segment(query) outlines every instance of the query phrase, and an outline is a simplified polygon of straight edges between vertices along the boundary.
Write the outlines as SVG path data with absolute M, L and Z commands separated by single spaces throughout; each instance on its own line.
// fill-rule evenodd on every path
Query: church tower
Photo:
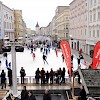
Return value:
M 35 27 L 36 29 L 36 34 L 39 34 L 39 26 L 38 21 Z

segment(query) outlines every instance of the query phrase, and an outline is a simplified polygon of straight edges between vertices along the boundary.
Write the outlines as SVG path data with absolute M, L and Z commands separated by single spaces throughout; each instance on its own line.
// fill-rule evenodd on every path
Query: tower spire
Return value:
M 36 27 L 39 27 L 39 25 L 37 21 Z

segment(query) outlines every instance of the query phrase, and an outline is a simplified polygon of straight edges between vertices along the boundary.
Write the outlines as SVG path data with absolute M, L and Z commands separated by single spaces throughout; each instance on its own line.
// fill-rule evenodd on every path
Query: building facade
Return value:
M 57 37 L 58 35 L 58 40 L 61 39 L 59 40 L 63 39 L 67 39 L 66 38 L 68 39 L 69 27 L 69 6 L 58 6 L 55 12 L 55 30 Z
M 15 33 L 14 28 L 14 19 L 13 10 L 8 7 L 1 2 L 0 3 L 0 48 L 1 48 L 3 44 L 5 39 L 11 39 L 9 40 L 13 39 Z M 1 50 L 0 49 L 0 51 L 1 51 Z
M 16 35 L 15 36 L 16 38 L 21 37 L 23 37 L 23 23 L 22 14 L 22 10 L 14 10 L 14 14 L 15 22 L 14 20 L 15 28 L 15 33 Z
M 88 34 L 88 24 L 87 26 L 88 22 L 88 7 L 87 0 L 73 0 L 70 4 L 70 27 L 69 31 L 70 35 L 68 36 L 73 36 L 68 38 L 72 38 L 71 43 L 70 41 L 72 49 L 78 50 L 79 51 L 82 47 L 83 52 L 86 53 L 86 47 L 87 49 L 86 44 L 86 42 Z
M 74 40 L 71 40 L 71 47 L 76 50 L 80 50 L 82 47 L 83 52 L 89 55 L 90 55 L 90 51 L 93 50 L 96 43 L 97 42 L 100 40 L 100 0 L 73 0 L 70 4 L 70 32 L 69 32 L 72 37 L 70 37 Z
M 86 41 L 87 49 L 87 53 L 89 54 L 91 50 L 93 50 L 95 45 L 99 40 L 100 42 L 100 0 L 88 0 L 88 19 L 89 17 L 88 24 L 88 29 L 89 27 L 88 32 L 88 37 Z

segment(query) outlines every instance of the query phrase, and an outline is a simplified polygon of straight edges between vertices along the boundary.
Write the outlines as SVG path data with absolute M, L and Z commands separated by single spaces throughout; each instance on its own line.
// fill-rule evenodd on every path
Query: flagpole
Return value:
M 74 74 L 72 77 L 72 97 L 74 97 Z

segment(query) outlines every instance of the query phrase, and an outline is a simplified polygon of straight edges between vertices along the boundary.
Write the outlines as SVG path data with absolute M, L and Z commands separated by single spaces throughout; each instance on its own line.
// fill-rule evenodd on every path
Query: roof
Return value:
M 39 27 L 39 25 L 37 21 L 36 27 Z

